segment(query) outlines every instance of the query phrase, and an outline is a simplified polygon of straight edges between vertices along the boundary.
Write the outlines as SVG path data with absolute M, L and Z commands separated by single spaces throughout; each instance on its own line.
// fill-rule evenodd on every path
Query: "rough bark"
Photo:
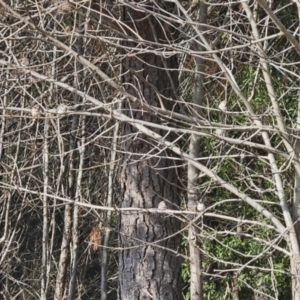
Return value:
M 174 217 L 161 213 L 135 213 L 121 214 L 120 227 L 120 243 L 122 248 L 119 258 L 120 268 L 119 275 L 120 299 L 124 300 L 141 299 L 181 299 L 180 274 L 181 261 L 179 256 L 174 255 L 169 249 L 177 251 L 180 244 L 180 235 L 172 236 L 179 228 L 179 224 Z M 179 201 L 178 192 L 178 177 L 174 161 L 169 152 L 144 135 L 138 132 L 129 124 L 124 124 L 123 129 L 123 134 L 127 139 L 124 145 L 125 155 L 122 179 L 124 196 L 121 207 L 156 208 L 161 201 L 165 201 L 168 208 L 175 208 Z M 174 109 L 174 101 L 176 92 L 173 87 L 177 87 L 177 59 L 173 56 L 167 59 L 150 52 L 126 56 L 123 62 L 124 70 L 124 86 L 128 92 L 151 105 L 158 106 L 162 105 L 169 109 Z M 125 23 L 137 20 L 131 26 L 137 30 L 139 35 L 146 40 L 163 42 L 167 40 L 165 33 L 170 31 L 165 29 L 154 17 L 147 17 L 141 12 L 126 8 L 124 12 Z M 158 123 L 163 120 L 145 111 L 140 103 L 127 103 L 124 107 L 128 115 L 136 119 Z M 137 44 L 127 42 L 126 47 L 132 47 L 133 52 Z M 166 132 L 166 139 L 173 139 Z M 141 48 L 136 51 L 142 53 Z M 166 72 L 166 67 L 171 69 Z M 169 34 L 168 39 L 173 38 Z M 146 46 L 144 42 L 144 50 Z

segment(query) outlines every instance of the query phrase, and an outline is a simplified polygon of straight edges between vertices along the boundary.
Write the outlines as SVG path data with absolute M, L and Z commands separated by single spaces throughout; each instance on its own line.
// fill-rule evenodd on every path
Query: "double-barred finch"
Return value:
M 158 205 L 158 209 L 163 210 L 167 209 L 167 206 L 165 201 L 161 201 Z
M 205 211 L 206 208 L 203 202 L 198 202 L 197 207 L 197 211 L 201 212 Z
M 72 5 L 67 1 L 63 1 L 63 2 L 62 4 L 60 0 L 58 4 L 59 4 L 57 11 L 58 15 L 59 14 L 71 13 L 73 9 Z
M 39 105 L 37 104 L 36 104 L 32 106 L 31 113 L 33 118 L 36 119 L 40 117 L 40 112 L 41 110 Z
M 57 111 L 56 111 L 58 116 L 60 117 L 65 116 L 65 115 L 67 111 L 67 106 L 65 104 L 61 104 L 57 107 Z
M 221 128 L 217 128 L 214 133 L 216 134 L 214 135 L 220 136 L 224 136 L 225 134 L 225 130 Z
M 29 65 L 29 61 L 28 58 L 24 57 L 23 56 L 20 60 L 20 62 L 19 62 L 21 66 L 25 66 L 25 67 Z
M 188 11 L 191 12 L 193 12 L 197 7 L 198 9 L 199 3 L 200 5 L 200 0 L 192 0 L 190 7 Z
M 227 101 L 225 100 L 221 102 L 220 103 L 218 107 L 221 111 L 227 111 Z

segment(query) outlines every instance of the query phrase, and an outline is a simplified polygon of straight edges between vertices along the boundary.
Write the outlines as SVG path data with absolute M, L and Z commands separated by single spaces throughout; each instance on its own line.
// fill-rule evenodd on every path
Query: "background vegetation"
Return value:
M 36 1 L 0 0 L 0 99 L 1 103 L 0 144 L 0 291 L 2 299 L 131 299 L 122 286 L 125 269 L 121 258 L 127 255 L 136 261 L 129 249 L 153 249 L 155 266 L 139 264 L 141 274 L 134 270 L 132 283 L 142 288 L 136 299 L 234 299 L 300 299 L 299 207 L 300 203 L 299 124 L 299 32 L 300 4 L 296 1 L 192 1 L 61 1 Z M 168 256 L 180 270 L 168 265 L 169 270 L 174 270 L 171 280 L 163 274 L 162 286 L 156 294 L 148 270 L 157 270 Z M 132 236 L 127 231 L 131 218 L 141 225 Z M 137 166 L 137 175 L 133 176 L 133 166 Z M 148 234 L 143 235 L 143 221 Z M 143 283 L 149 287 L 144 295 Z M 183 285 L 176 283 L 179 275 Z M 149 199 L 144 190 L 151 191 Z M 138 203 L 133 198 L 145 199 Z M 170 293 L 169 284 L 175 288 Z

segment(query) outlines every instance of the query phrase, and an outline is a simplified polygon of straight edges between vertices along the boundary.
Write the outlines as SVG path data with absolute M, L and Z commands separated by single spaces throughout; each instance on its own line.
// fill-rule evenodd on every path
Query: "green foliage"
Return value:
M 182 267 L 181 276 L 184 283 L 188 283 L 190 279 L 190 266 L 188 261 L 186 260 L 182 263 Z

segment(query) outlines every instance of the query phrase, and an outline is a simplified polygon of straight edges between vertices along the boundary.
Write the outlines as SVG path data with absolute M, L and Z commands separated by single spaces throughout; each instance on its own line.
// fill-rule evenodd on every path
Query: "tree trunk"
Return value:
M 173 217 L 163 213 L 146 213 L 130 212 L 121 214 L 120 227 L 120 242 L 122 249 L 119 256 L 120 269 L 119 276 L 120 299 L 124 300 L 153 299 L 181 299 L 180 274 L 181 259 L 175 253 L 180 245 L 180 235 L 171 236 L 179 229 L 179 222 Z M 165 59 L 158 52 L 154 54 L 155 49 L 152 42 L 152 51 L 147 51 L 147 41 L 158 42 L 162 43 L 173 38 L 163 26 L 162 22 L 158 23 L 155 18 L 129 8 L 124 9 L 124 21 L 137 31 L 138 35 L 146 40 L 142 48 L 139 44 L 131 42 L 126 44 L 127 49 L 132 55 L 125 55 L 123 77 L 125 89 L 138 98 L 141 102 L 129 103 L 125 104 L 124 109 L 133 119 L 147 121 L 153 123 L 161 123 L 161 119 L 144 110 L 141 103 L 146 101 L 149 105 L 158 106 L 163 106 L 168 109 L 174 109 L 174 101 L 176 96 L 178 63 L 175 55 Z M 179 203 L 178 190 L 178 177 L 176 165 L 168 150 L 162 150 L 160 146 L 144 135 L 138 132 L 129 124 L 125 124 L 122 130 L 126 140 L 123 147 L 126 152 L 122 174 L 123 196 L 122 207 L 156 208 L 163 200 L 168 208 L 175 209 Z M 171 134 L 159 132 L 168 139 L 172 139 Z M 133 54 L 136 50 L 139 54 Z M 135 20 L 134 25 L 131 20 Z

